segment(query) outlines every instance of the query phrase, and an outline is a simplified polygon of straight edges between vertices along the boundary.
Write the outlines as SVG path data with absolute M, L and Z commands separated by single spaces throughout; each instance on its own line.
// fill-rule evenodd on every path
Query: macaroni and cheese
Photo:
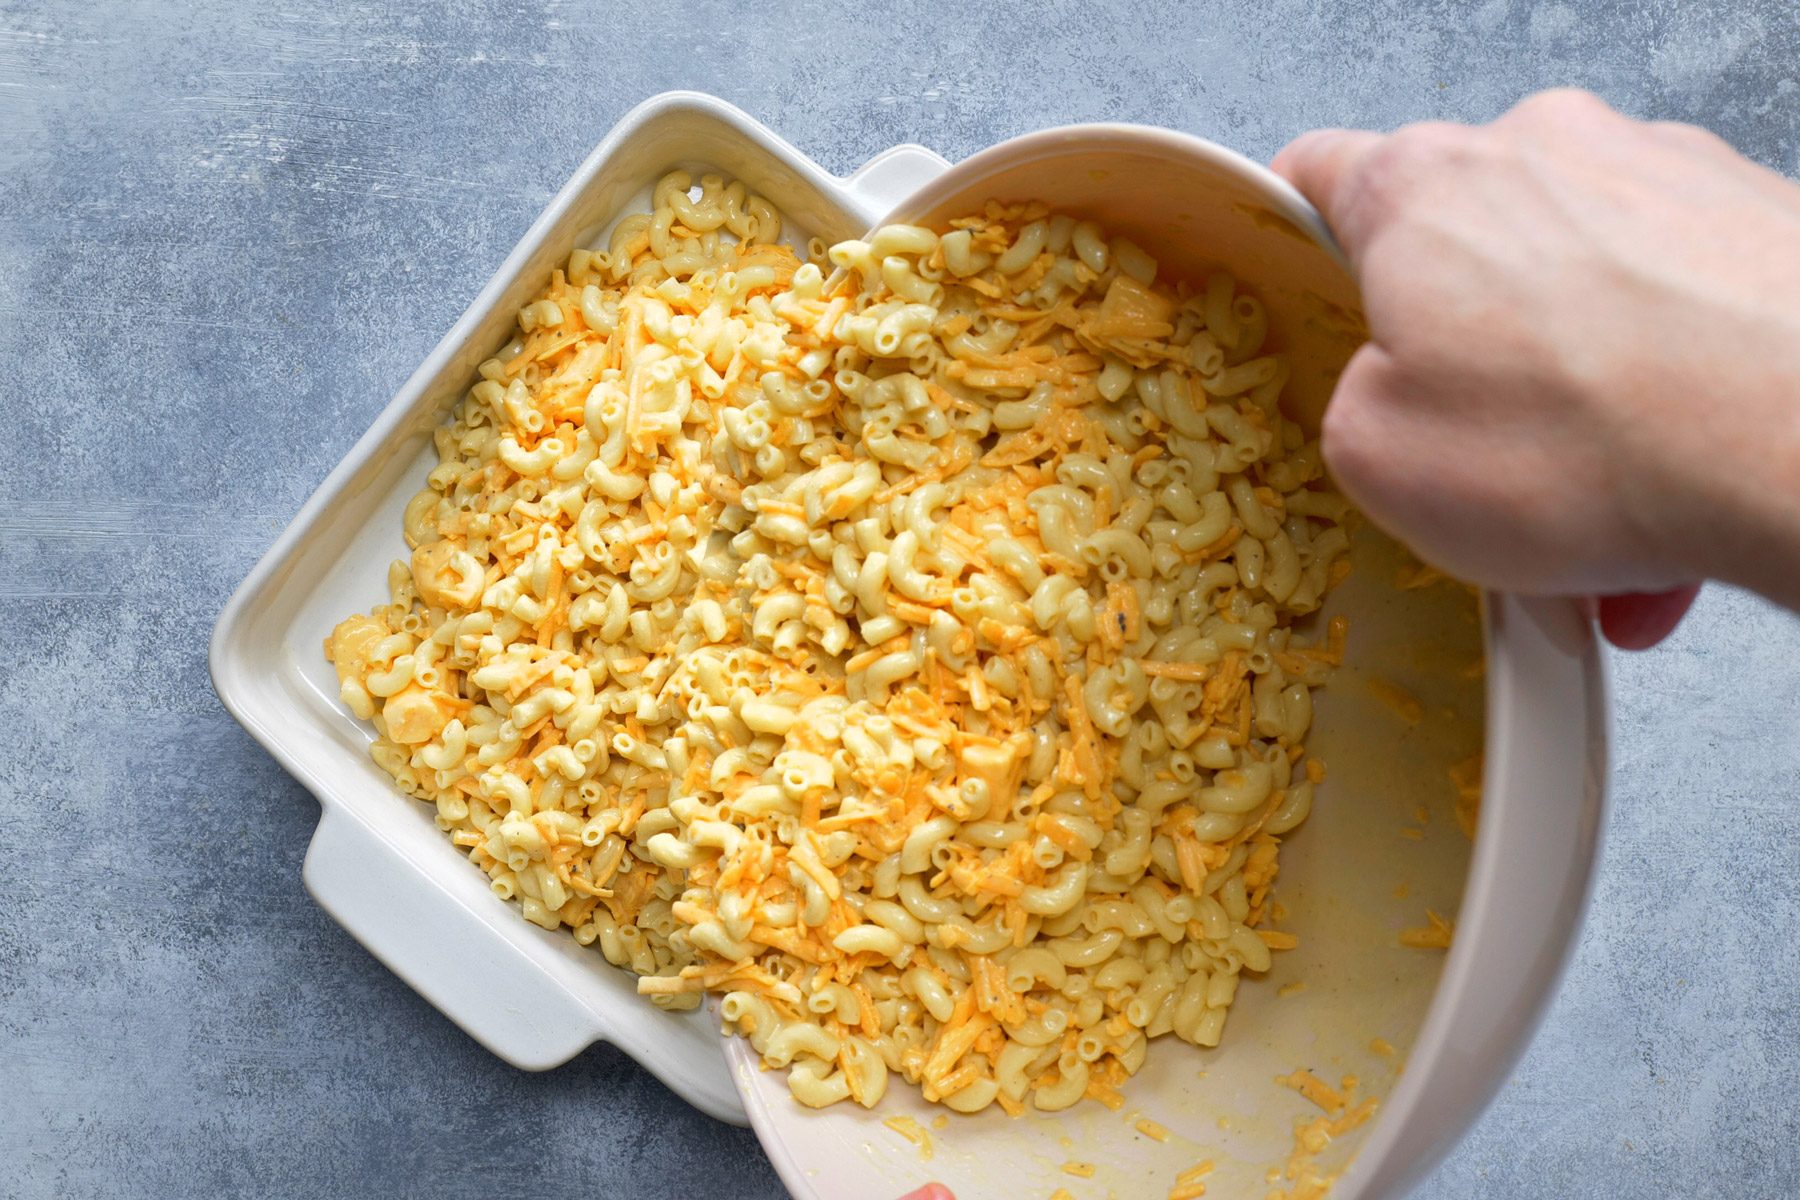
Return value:
M 1037 204 L 997 204 L 939 230 L 898 225 L 801 256 L 780 242 L 780 214 L 737 182 L 673 172 L 600 251 L 576 250 L 436 437 L 440 463 L 404 513 L 410 557 L 390 570 L 391 603 L 340 624 L 326 643 L 349 710 L 375 725 L 374 757 L 534 922 L 596 945 L 662 1007 L 691 1007 L 707 991 L 803 1104 L 876 1103 L 895 1074 L 953 1109 L 1057 1110 L 1115 1093 L 1158 1035 L 1217 1045 L 1242 974 L 1263 971 L 1293 937 L 1266 927 L 1280 838 L 1306 818 L 1323 767 L 1305 756 L 1313 693 L 1343 652 L 1340 621 L 1304 639 L 1295 629 L 1346 570 L 1345 501 L 1325 486 L 1318 450 L 1278 409 L 1288 364 L 1265 346 L 1265 308 L 1222 272 L 1195 288 L 1159 280 L 1154 258 L 1133 243 Z

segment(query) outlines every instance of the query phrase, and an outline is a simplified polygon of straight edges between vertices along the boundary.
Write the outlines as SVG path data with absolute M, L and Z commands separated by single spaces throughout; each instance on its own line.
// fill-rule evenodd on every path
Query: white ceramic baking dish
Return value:
M 525 1069 L 559 1065 L 598 1039 L 615 1043 L 702 1111 L 741 1125 L 745 1114 L 726 1072 L 715 1019 L 700 1012 L 675 1017 L 652 1009 L 635 994 L 634 980 L 567 936 L 536 929 L 489 892 L 486 881 L 443 837 L 423 806 L 400 796 L 366 754 L 371 735 L 337 702 L 335 676 L 322 657 L 322 640 L 341 618 L 384 601 L 387 564 L 407 553 L 399 533 L 402 508 L 435 463 L 430 433 L 471 384 L 476 365 L 509 340 L 517 311 L 577 245 L 594 241 L 618 215 L 647 207 L 653 181 L 676 165 L 727 171 L 781 204 L 792 237 L 849 237 L 947 164 L 924 148 L 898 145 L 845 179 L 831 176 L 745 114 L 711 97 L 673 92 L 639 105 L 601 142 L 535 223 L 459 320 L 305 505 L 227 604 L 212 635 L 211 664 L 215 688 L 229 711 L 321 801 L 321 819 L 304 863 L 305 884 L 324 908 L 387 965 L 492 1052 Z
M 526 924 L 367 759 L 368 733 L 342 709 L 319 645 L 334 622 L 382 597 L 387 563 L 404 553 L 399 512 L 431 467 L 430 431 L 468 386 L 477 363 L 507 341 L 514 314 L 569 252 L 645 201 L 650 182 L 676 164 L 737 174 L 780 206 L 798 235 L 851 236 L 899 204 L 916 213 L 958 199 L 929 189 L 947 164 L 921 147 L 895 146 L 846 179 L 833 178 L 746 115 L 708 96 L 674 92 L 641 104 L 599 145 L 450 332 L 304 508 L 226 606 L 211 644 L 215 686 L 229 710 L 321 800 L 322 817 L 304 868 L 308 889 L 351 933 L 480 1042 L 522 1068 L 553 1067 L 598 1039 L 614 1042 L 702 1110 L 728 1121 L 750 1119 L 796 1197 L 883 1197 L 941 1178 L 963 1196 L 1165 1194 L 1175 1173 L 1204 1157 L 1217 1160 L 1211 1195 L 1263 1194 L 1265 1170 L 1286 1160 L 1303 1100 L 1272 1083 L 1274 1075 L 1307 1066 L 1332 1079 L 1351 1072 L 1383 1103 L 1378 1119 L 1337 1140 L 1320 1165 L 1353 1163 L 1336 1196 L 1391 1196 L 1440 1158 L 1504 1080 L 1551 996 L 1586 900 L 1601 816 L 1606 722 L 1602 665 L 1589 627 L 1568 603 L 1492 596 L 1478 617 L 1470 596 L 1452 586 L 1396 591 L 1397 551 L 1378 535 L 1359 538 L 1356 572 L 1333 603 L 1353 619 L 1351 662 L 1321 702 L 1314 747 L 1331 765 L 1315 814 L 1284 850 L 1281 893 L 1302 943 L 1264 980 L 1245 986 L 1219 1051 L 1159 1042 L 1118 1115 L 1091 1105 L 1063 1117 L 962 1117 L 935 1134 L 931 1161 L 881 1123 L 897 1113 L 932 1116 L 896 1086 L 881 1111 L 797 1109 L 776 1073 L 759 1072 L 734 1045 L 729 1076 L 711 1016 L 660 1014 L 594 952 Z M 1207 143 L 1162 131 L 1111 126 L 1045 133 L 980 155 L 954 191 L 964 200 L 984 182 L 1104 217 L 1181 272 L 1223 263 L 1262 293 L 1297 361 L 1298 410 L 1315 417 L 1353 325 L 1354 290 L 1311 208 L 1267 171 Z M 1447 768 L 1483 745 L 1486 803 L 1474 854 L 1452 820 Z M 1459 919 L 1449 955 L 1400 947 L 1398 930 L 1421 923 L 1427 906 Z M 1417 696 L 1422 717 L 1408 724 L 1367 685 L 1377 677 Z M 1135 1131 L 1139 1115 L 1170 1129 L 1167 1143 Z M 1072 1158 L 1097 1165 L 1091 1182 L 1059 1171 Z M 1080 154 L 1098 146 L 1112 158 L 1077 170 Z M 1468 671 L 1486 643 L 1486 681 Z M 1399 1048 L 1392 1059 L 1370 1049 L 1377 1036 Z

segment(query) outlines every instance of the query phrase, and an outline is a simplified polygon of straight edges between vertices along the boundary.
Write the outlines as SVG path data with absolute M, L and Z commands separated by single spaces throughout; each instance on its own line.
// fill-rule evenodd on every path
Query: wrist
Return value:
M 1689 464 L 1690 496 L 1678 501 L 1681 550 L 1694 577 L 1713 578 L 1750 589 L 1786 606 L 1800 611 L 1800 328 L 1795 328 L 1755 360 L 1736 388 L 1715 390 L 1714 411 L 1701 418 L 1715 422 L 1721 437 L 1694 438 L 1692 445 L 1707 445 L 1707 453 Z

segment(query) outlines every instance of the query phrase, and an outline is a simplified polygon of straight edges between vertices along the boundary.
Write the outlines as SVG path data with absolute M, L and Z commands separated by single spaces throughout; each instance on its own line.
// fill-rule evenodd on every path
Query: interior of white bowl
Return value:
M 1483 707 L 1481 631 L 1474 596 L 1452 584 L 1402 592 L 1393 583 L 1406 558 L 1388 539 L 1368 532 L 1357 541 L 1353 573 L 1326 610 L 1350 617 L 1348 661 L 1321 695 L 1310 745 L 1330 772 L 1309 821 L 1284 842 L 1277 895 L 1288 911 L 1280 926 L 1299 935 L 1299 948 L 1277 956 L 1273 970 L 1242 985 L 1220 1047 L 1202 1051 L 1168 1036 L 1152 1044 L 1144 1069 L 1121 1088 L 1127 1104 L 1116 1113 L 1092 1101 L 1058 1115 L 954 1115 L 937 1131 L 930 1124 L 943 1112 L 897 1084 L 872 1114 L 843 1104 L 817 1113 L 795 1105 L 779 1072 L 763 1072 L 741 1042 L 732 1048 L 734 1071 L 753 1122 L 796 1197 L 833 1198 L 895 1194 L 936 1179 L 967 1200 L 996 1196 L 1048 1196 L 1060 1186 L 1076 1197 L 1167 1195 L 1180 1173 L 1207 1159 L 1217 1164 L 1206 1180 L 1210 1196 L 1265 1195 L 1268 1172 L 1294 1160 L 1296 1124 L 1325 1114 L 1275 1078 L 1305 1068 L 1335 1086 L 1355 1075 L 1360 1096 L 1386 1100 L 1422 1027 L 1446 960 L 1443 951 L 1402 946 L 1400 932 L 1427 925 L 1427 909 L 1455 917 L 1472 847 L 1457 823 L 1450 769 L 1481 750 Z M 1376 1125 L 1373 1121 L 1346 1132 L 1308 1163 L 1323 1174 L 1341 1170 Z M 930 1156 L 884 1121 L 909 1116 L 929 1132 Z M 1395 688 L 1419 702 L 1419 719 L 1395 708 Z M 1093 1164 L 1091 1180 L 1064 1172 L 1069 1162 Z M 1169 1131 L 1163 1142 L 1138 1129 L 1144 1119 Z
M 1285 842 L 1278 893 L 1300 946 L 1241 989 L 1220 1048 L 1200 1051 L 1169 1036 L 1153 1044 L 1143 1071 L 1122 1088 L 1127 1104 L 1116 1112 L 1090 1101 L 1065 1114 L 951 1116 L 941 1129 L 931 1129 L 939 1111 L 897 1086 L 873 1115 L 842 1106 L 816 1113 L 796 1108 L 778 1074 L 761 1072 L 740 1045 L 732 1055 L 752 1120 L 797 1196 L 881 1196 L 937 1179 L 964 1197 L 1049 1195 L 1059 1187 L 1078 1197 L 1166 1195 L 1182 1172 L 1209 1159 L 1208 1195 L 1263 1195 L 1295 1156 L 1295 1123 L 1325 1114 L 1275 1077 L 1306 1069 L 1335 1087 L 1354 1075 L 1357 1097 L 1386 1098 L 1425 1020 L 1446 961 L 1444 951 L 1403 946 L 1401 931 L 1427 926 L 1427 909 L 1453 919 L 1468 873 L 1472 844 L 1457 824 L 1451 769 L 1480 753 L 1484 726 L 1483 637 L 1476 596 L 1459 585 L 1397 586 L 1410 561 L 1391 541 L 1365 526 L 1354 540 L 1353 572 L 1318 619 L 1340 613 L 1350 618 L 1349 658 L 1320 698 L 1310 746 L 1329 769 L 1311 819 Z M 901 204 L 895 218 L 931 224 L 978 210 L 986 199 L 1041 201 L 1129 236 L 1160 262 L 1162 279 L 1201 281 L 1222 266 L 1263 299 L 1271 314 L 1271 343 L 1289 353 L 1296 375 L 1285 400 L 1292 416 L 1314 429 L 1337 373 L 1364 336 L 1354 284 L 1308 208 L 1233 154 L 1163 131 L 1091 127 L 1032 135 L 979 155 Z M 1377 1125 L 1371 1121 L 1343 1133 L 1305 1164 L 1323 1175 L 1340 1171 Z M 911 1116 L 930 1137 L 930 1156 L 884 1121 Z M 1091 1179 L 1064 1171 L 1070 1162 L 1093 1164 Z M 1168 1131 L 1165 1141 L 1139 1128 L 1143 1120 Z

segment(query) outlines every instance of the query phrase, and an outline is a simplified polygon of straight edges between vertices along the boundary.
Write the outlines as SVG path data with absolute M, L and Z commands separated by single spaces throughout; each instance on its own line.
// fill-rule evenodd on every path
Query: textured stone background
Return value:
M 271 1197 L 601 1195 L 775 1197 L 780 1189 L 749 1135 L 701 1118 L 609 1047 L 544 1076 L 518 1073 L 485 1054 L 361 950 L 305 897 L 298 871 L 317 807 L 220 709 L 205 673 L 206 636 L 227 594 L 479 287 L 554 190 L 619 115 L 648 94 L 681 85 L 722 93 L 840 172 L 895 141 L 919 140 L 955 159 L 1009 134 L 1076 119 L 1127 118 L 1194 130 L 1263 158 L 1307 126 L 1485 118 L 1540 85 L 1583 83 L 1635 114 L 1706 123 L 1765 164 L 1800 171 L 1800 17 L 1789 0 L 1593 3 L 1226 0 L 984 6 L 790 4 L 755 17 L 721 0 L 666 7 L 419 0 L 406 4 L 0 3 L 0 577 L 0 1183 L 0 1196 Z M 1800 1174 L 1800 953 L 1800 623 L 1742 595 L 1714 590 L 1670 646 L 1617 664 L 1616 810 L 1593 912 L 1561 1001 L 1505 1094 L 1420 1196 L 1790 1195 Z

